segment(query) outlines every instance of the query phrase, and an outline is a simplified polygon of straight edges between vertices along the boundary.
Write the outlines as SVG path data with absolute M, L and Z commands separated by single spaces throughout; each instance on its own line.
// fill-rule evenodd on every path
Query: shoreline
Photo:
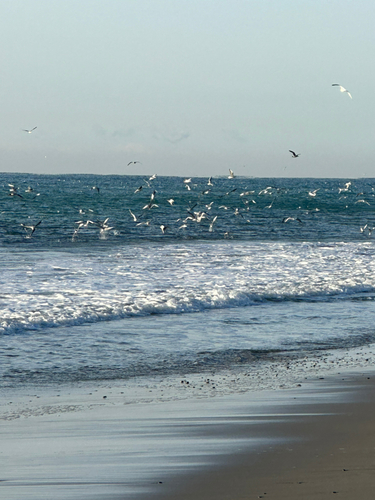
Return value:
M 375 399 L 375 371 L 365 374 L 348 374 L 342 379 L 333 376 L 322 389 L 312 388 L 313 403 L 304 402 L 282 405 L 281 419 L 265 423 L 260 432 L 270 433 L 273 438 L 271 443 L 260 448 L 237 453 L 222 460 L 220 464 L 204 472 L 186 476 L 170 482 L 163 493 L 150 496 L 153 500 L 178 498 L 182 500 L 222 500 L 232 498 L 239 500 L 262 498 L 282 500 L 293 499 L 299 500 L 328 499 L 337 494 L 339 499 L 350 500 L 357 498 L 368 500 L 373 499 L 375 460 L 375 432 L 374 425 Z M 320 398 L 325 392 L 329 399 Z M 257 432 L 249 427 L 248 432 Z M 315 410 L 311 414 L 309 408 Z
M 248 369 L 234 372 L 189 375 L 188 379 L 181 377 L 157 378 L 127 383 L 116 381 L 45 388 L 28 387 L 18 391 L 2 390 L 0 417 L 2 475 L 0 479 L 0 491 L 7 498 L 37 500 L 41 498 L 102 500 L 134 498 L 155 500 L 173 498 L 204 500 L 267 498 L 325 498 L 338 491 L 341 498 L 372 498 L 365 488 L 373 483 L 371 471 L 375 468 L 375 445 L 372 427 L 375 404 L 375 375 L 372 346 L 358 349 L 269 366 L 255 373 Z M 267 382 L 260 380 L 266 373 L 274 376 Z M 353 493 L 354 484 L 361 489 L 359 496 Z M 249 390 L 252 385 L 259 390 Z

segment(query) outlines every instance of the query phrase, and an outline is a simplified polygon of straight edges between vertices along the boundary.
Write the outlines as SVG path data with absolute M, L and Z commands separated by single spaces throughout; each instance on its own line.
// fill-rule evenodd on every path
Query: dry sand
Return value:
M 374 353 L 360 350 L 308 359 L 266 364 L 262 369 L 183 377 L 95 384 L 80 384 L 68 387 L 32 388 L 2 391 L 0 410 L 0 498 L 23 500 L 79 500 L 153 499 L 236 500 L 259 498 L 281 499 L 374 498 L 375 480 L 375 392 Z

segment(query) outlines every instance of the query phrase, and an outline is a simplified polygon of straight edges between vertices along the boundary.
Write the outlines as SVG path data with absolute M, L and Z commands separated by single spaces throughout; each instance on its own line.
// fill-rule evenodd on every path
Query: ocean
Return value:
M 375 225 L 375 179 L 365 179 L 211 178 L 191 178 L 152 176 L 39 175 L 4 173 L 0 175 L 0 307 L 0 374 L 2 387 L 110 380 L 126 380 L 157 375 L 187 374 L 255 365 L 273 356 L 303 356 L 324 351 L 370 345 L 375 342 L 375 246 L 372 231 Z

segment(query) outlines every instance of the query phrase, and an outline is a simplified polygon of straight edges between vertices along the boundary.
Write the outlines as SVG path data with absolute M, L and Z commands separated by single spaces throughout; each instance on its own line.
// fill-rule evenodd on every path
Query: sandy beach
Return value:
M 198 499 L 206 500 L 229 499 L 244 500 L 263 498 L 282 500 L 291 499 L 328 499 L 337 497 L 347 500 L 355 498 L 372 499 L 374 495 L 375 479 L 375 443 L 374 420 L 375 401 L 373 397 L 375 386 L 375 377 L 369 374 L 365 375 L 352 376 L 344 381 L 334 378 L 329 381 L 332 385 L 323 384 L 321 388 L 327 397 L 324 402 L 312 389 L 313 404 L 303 400 L 301 404 L 283 406 L 281 413 L 275 419 L 265 420 L 256 431 L 247 429 L 254 435 L 272 436 L 273 442 L 258 449 L 232 455 L 227 457 L 216 467 L 174 482 L 161 493 L 151 497 L 158 499 L 171 499 L 178 498 L 183 500 Z
M 83 384 L 60 387 L 28 388 L 15 391 L 3 389 L 0 408 L 1 460 L 0 494 L 3 499 L 127 499 L 231 499 L 236 500 L 257 498 L 292 499 L 358 498 L 367 499 L 373 498 L 375 458 L 375 438 L 373 424 L 375 405 L 375 376 L 372 366 L 372 354 L 360 349 L 354 362 L 353 354 L 343 353 L 342 357 L 325 355 L 316 360 L 295 360 L 266 367 L 269 375 L 276 370 L 277 383 L 261 385 L 261 375 L 245 371 L 207 375 L 197 374 L 188 378 L 148 379 L 129 383 Z M 259 382 L 253 386 L 256 375 Z

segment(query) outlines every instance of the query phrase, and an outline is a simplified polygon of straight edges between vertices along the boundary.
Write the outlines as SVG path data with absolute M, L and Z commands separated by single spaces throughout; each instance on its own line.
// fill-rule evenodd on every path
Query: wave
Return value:
M 74 304 L 69 296 L 63 300 L 60 293 L 58 297 L 48 295 L 48 308 L 39 306 L 37 310 L 25 307 L 25 297 L 17 297 L 17 301 L 22 301 L 23 305 L 18 311 L 10 309 L 3 309 L 0 315 L 0 334 L 9 334 L 58 327 L 78 326 L 87 323 L 95 323 L 105 321 L 112 321 L 127 318 L 166 314 L 186 314 L 203 312 L 207 310 L 256 306 L 261 304 L 279 302 L 305 302 L 359 300 L 375 300 L 375 288 L 355 286 L 351 288 L 328 290 L 312 293 L 254 293 L 237 290 L 223 290 L 222 288 L 201 293 L 197 297 L 198 291 L 194 291 L 178 296 L 172 292 L 162 291 L 132 298 L 122 295 L 104 297 L 100 295 L 86 294 L 85 298 L 80 297 Z
M 14 254 L 3 259 L 3 272 L 0 278 L 0 333 L 5 334 L 63 326 L 69 326 L 157 314 L 180 314 L 201 312 L 206 310 L 253 306 L 264 303 L 298 301 L 373 300 L 375 296 L 375 244 L 336 243 L 328 245 L 314 244 L 256 243 L 233 242 L 226 244 L 160 245 L 123 249 L 114 255 L 102 252 L 88 253 L 40 252 Z

